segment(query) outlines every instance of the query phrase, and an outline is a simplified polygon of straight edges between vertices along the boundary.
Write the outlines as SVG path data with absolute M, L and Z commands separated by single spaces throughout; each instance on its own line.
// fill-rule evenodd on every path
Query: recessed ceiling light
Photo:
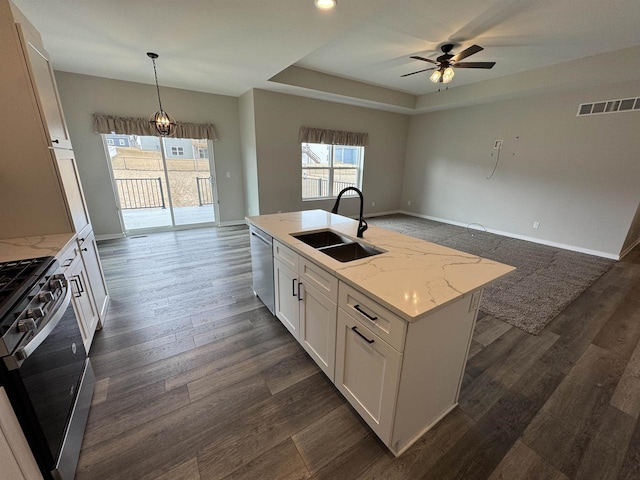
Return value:
M 314 0 L 314 2 L 317 8 L 323 10 L 328 10 L 333 9 L 336 5 L 337 4 L 337 0 Z

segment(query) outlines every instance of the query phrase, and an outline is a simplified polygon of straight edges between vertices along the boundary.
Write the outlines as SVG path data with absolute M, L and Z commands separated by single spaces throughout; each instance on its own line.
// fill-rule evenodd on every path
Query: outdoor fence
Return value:
M 115 179 L 120 199 L 120 204 L 122 209 L 130 209 L 153 208 L 159 207 L 166 208 L 163 192 L 161 177 L 156 178 L 119 178 Z
M 317 177 L 302 176 L 302 198 L 317 198 L 329 196 L 329 180 L 325 178 Z M 351 186 L 356 186 L 355 182 L 346 182 L 334 180 L 333 185 L 334 188 L 333 193 L 334 197 L 344 188 Z
M 212 191 L 212 177 L 211 176 L 207 177 L 196 177 L 196 181 L 198 197 L 199 206 L 213 204 Z

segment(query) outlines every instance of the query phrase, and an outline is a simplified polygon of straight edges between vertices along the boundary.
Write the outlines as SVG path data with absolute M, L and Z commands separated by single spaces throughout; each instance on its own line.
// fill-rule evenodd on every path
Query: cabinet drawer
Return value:
M 305 286 L 308 285 L 313 286 L 330 300 L 335 303 L 337 303 L 338 291 L 338 279 L 313 263 L 299 256 L 300 268 L 299 266 L 300 280 Z
M 299 255 L 295 252 L 281 243 L 274 239 L 273 244 L 273 255 L 274 259 L 280 260 L 284 265 L 293 270 L 297 272 L 298 270 L 299 259 Z
M 401 352 L 404 350 L 404 344 L 407 326 L 406 322 L 373 300 L 341 281 L 339 287 L 339 293 L 338 306 L 355 318 L 362 322 L 378 336 L 397 350 Z
M 68 248 L 58 253 L 56 257 L 64 273 L 74 262 L 79 253 L 78 247 L 76 242 L 73 242 Z

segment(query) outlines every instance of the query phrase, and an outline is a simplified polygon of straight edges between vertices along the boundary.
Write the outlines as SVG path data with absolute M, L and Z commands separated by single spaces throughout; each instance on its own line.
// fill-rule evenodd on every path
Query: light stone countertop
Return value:
M 21 237 L 9 239 L 0 239 L 0 262 L 20 260 L 48 256 L 55 256 L 77 238 L 75 233 L 64 233 L 62 234 L 57 234 L 27 237 Z
M 415 321 L 453 301 L 488 284 L 513 271 L 514 267 L 408 236 L 379 227 L 371 226 L 364 233 L 364 238 L 356 239 L 358 221 L 320 210 L 305 211 L 246 217 L 246 221 L 263 230 L 304 257 L 320 266 L 363 293 L 373 298 L 407 321 Z M 375 256 L 344 263 L 338 261 L 295 238 L 291 234 L 327 229 L 328 228 L 387 252 Z

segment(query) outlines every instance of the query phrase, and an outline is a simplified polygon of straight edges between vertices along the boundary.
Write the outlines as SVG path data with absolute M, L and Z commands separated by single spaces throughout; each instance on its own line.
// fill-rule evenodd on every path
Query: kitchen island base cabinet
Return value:
M 281 322 L 298 341 L 299 338 L 300 320 L 298 294 L 297 296 L 298 275 L 280 261 L 276 259 L 274 261 L 274 280 L 275 302 L 275 312 L 276 316 Z
M 301 292 L 302 299 L 301 303 L 300 330 L 299 342 L 330 380 L 334 380 L 335 363 L 336 327 L 336 304 L 332 302 L 311 285 L 303 284 Z
M 384 443 L 389 444 L 391 437 L 394 416 L 396 395 L 400 374 L 402 355 L 376 335 L 363 324 L 346 313 L 340 308 L 338 312 L 336 348 L 336 364 L 335 385 Z
M 274 274 L 275 306 L 276 316 L 298 341 L 330 380 L 334 381 L 335 359 L 335 342 L 338 283 L 337 278 L 278 242 L 274 240 Z

